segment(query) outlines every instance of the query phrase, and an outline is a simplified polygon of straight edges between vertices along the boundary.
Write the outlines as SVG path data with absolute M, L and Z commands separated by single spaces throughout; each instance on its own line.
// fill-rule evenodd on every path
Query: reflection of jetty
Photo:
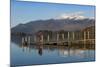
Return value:
M 95 44 L 95 36 L 93 32 L 89 31 L 83 31 L 79 32 L 81 31 L 70 32 L 66 32 L 62 31 L 63 32 L 56 32 L 44 31 L 40 31 L 38 32 L 33 36 L 28 36 L 22 37 L 22 43 L 29 43 L 30 45 L 30 43 L 34 44 L 38 44 L 51 45 L 63 45 L 78 44 Z
M 85 58 L 87 56 L 89 56 L 90 58 L 91 54 L 89 51 L 88 54 L 84 53 L 86 52 L 84 51 L 95 50 L 90 46 L 85 49 L 83 49 L 84 47 L 79 48 L 81 47 L 77 48 L 73 47 L 75 46 L 69 47 L 62 46 L 50 45 L 40 45 L 42 44 L 34 45 L 27 45 L 27 46 L 24 44 L 20 45 L 20 46 L 23 50 L 23 52 L 29 51 L 27 52 L 32 52 L 33 49 L 35 49 L 37 53 L 41 56 L 46 53 L 43 51 L 45 50 L 49 53 L 55 52 L 56 49 L 58 52 L 57 54 L 62 57 L 72 56 L 76 56 L 79 55 L 83 57 L 84 57 L 85 54 L 86 54 Z M 82 45 L 81 44 L 81 46 L 82 46 Z M 93 46 L 93 45 L 92 44 L 92 46 Z

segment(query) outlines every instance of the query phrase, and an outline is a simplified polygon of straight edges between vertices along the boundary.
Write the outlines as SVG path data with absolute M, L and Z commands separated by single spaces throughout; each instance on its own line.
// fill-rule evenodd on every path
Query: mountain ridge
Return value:
M 11 32 L 15 33 L 16 32 L 32 33 L 34 33 L 40 30 L 50 30 L 55 31 L 60 30 L 71 31 L 76 30 L 80 30 L 90 26 L 94 26 L 95 24 L 95 20 L 93 19 L 87 18 L 81 19 L 77 19 L 71 18 L 73 19 L 66 18 L 68 19 L 55 19 L 41 20 L 31 21 L 25 24 L 20 24 L 12 28 L 11 27 Z

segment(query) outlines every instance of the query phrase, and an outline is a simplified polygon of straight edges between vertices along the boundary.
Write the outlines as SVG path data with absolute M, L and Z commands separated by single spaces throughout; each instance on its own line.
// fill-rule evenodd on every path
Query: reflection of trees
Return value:
M 77 56 L 78 55 L 83 57 L 89 57 L 91 55 L 89 51 L 88 53 L 82 53 L 82 49 L 84 52 L 85 50 L 92 50 L 91 48 L 89 48 L 90 46 L 88 44 L 87 49 L 83 49 L 82 45 L 80 46 L 80 44 L 74 44 L 75 45 L 69 46 L 68 48 L 67 46 L 58 46 L 58 45 L 28 44 L 27 42 L 25 42 L 23 44 L 21 43 L 20 48 L 22 48 L 23 49 L 23 52 L 27 51 L 30 52 L 31 50 L 35 49 L 39 51 L 37 53 L 38 53 L 38 55 L 42 56 L 43 54 L 45 54 L 43 51 L 45 50 L 48 51 L 48 53 L 51 53 L 52 54 L 52 52 L 54 52 L 55 50 L 58 51 L 58 55 L 63 56 L 63 57 L 68 57 L 68 56 Z M 82 54 L 81 54 L 82 53 Z M 89 54 L 90 54 L 90 55 Z
M 71 48 L 59 47 L 58 50 L 58 55 L 62 57 L 77 56 L 78 56 L 82 58 L 90 58 L 94 57 L 94 53 L 93 50 L 87 49 L 86 50 L 80 49 Z
M 38 48 L 38 53 L 41 57 L 43 53 L 43 45 L 39 44 L 37 50 Z

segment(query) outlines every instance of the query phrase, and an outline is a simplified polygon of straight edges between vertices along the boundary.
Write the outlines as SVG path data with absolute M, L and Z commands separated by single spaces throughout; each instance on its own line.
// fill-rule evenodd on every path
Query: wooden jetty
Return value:
M 79 43 L 84 44 L 93 44 L 94 46 L 95 42 L 95 37 L 92 37 L 95 35 L 90 33 L 92 32 L 88 31 L 83 31 L 85 32 L 78 32 L 80 33 L 74 32 L 70 32 L 64 33 L 66 32 L 61 33 L 57 33 L 53 34 L 53 32 L 51 36 L 49 33 L 44 34 L 44 33 L 39 34 L 41 33 L 38 34 L 40 35 L 37 35 L 38 33 L 36 35 L 32 36 L 28 36 L 22 37 L 22 43 L 26 43 L 31 44 L 29 43 L 33 44 L 37 44 L 48 45 L 69 45 L 73 43 L 74 44 L 81 44 Z

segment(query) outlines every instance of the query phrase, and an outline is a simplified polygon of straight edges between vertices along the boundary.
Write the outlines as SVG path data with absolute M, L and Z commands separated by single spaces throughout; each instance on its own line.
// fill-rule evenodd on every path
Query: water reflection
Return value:
M 45 54 L 44 50 L 48 51 L 48 54 L 49 52 L 53 52 L 54 50 L 57 50 L 58 51 L 58 55 L 62 57 L 68 57 L 68 56 L 80 56 L 80 57 L 85 57 L 86 58 L 86 57 L 91 57 L 92 55 L 91 55 L 91 50 L 94 50 L 95 49 L 95 46 L 93 44 L 89 44 L 87 45 L 87 44 L 81 44 L 81 43 L 80 44 L 70 44 L 70 46 L 67 45 L 49 45 L 48 44 L 47 45 L 45 44 L 44 46 L 42 43 L 32 44 L 25 41 L 23 42 L 22 40 L 22 43 L 19 45 L 20 48 L 22 48 L 22 51 L 25 52 L 25 51 L 31 52 L 31 50 L 36 49 L 38 51 L 38 55 L 42 56 L 43 55 L 43 52 Z M 87 51 L 87 52 L 86 51 Z M 85 52 L 86 52 L 86 53 Z M 87 53 L 87 54 L 86 54 Z
M 92 43 L 92 40 L 91 42 L 85 41 L 85 45 L 83 42 L 67 42 L 69 43 L 64 42 L 53 44 L 55 43 L 51 44 L 43 44 L 42 42 L 32 43 L 31 38 L 30 36 L 15 36 L 11 38 L 12 40 L 11 44 L 12 46 L 12 50 L 11 55 L 14 57 L 11 57 L 11 64 L 14 65 L 23 65 L 34 64 L 38 65 L 36 64 L 41 64 L 56 63 L 63 63 L 72 62 L 87 61 L 94 61 L 95 59 L 95 44 Z M 14 46 L 15 45 L 17 46 Z
M 42 55 L 43 51 L 43 47 L 40 43 L 40 45 L 38 45 L 38 54 L 41 55 Z

